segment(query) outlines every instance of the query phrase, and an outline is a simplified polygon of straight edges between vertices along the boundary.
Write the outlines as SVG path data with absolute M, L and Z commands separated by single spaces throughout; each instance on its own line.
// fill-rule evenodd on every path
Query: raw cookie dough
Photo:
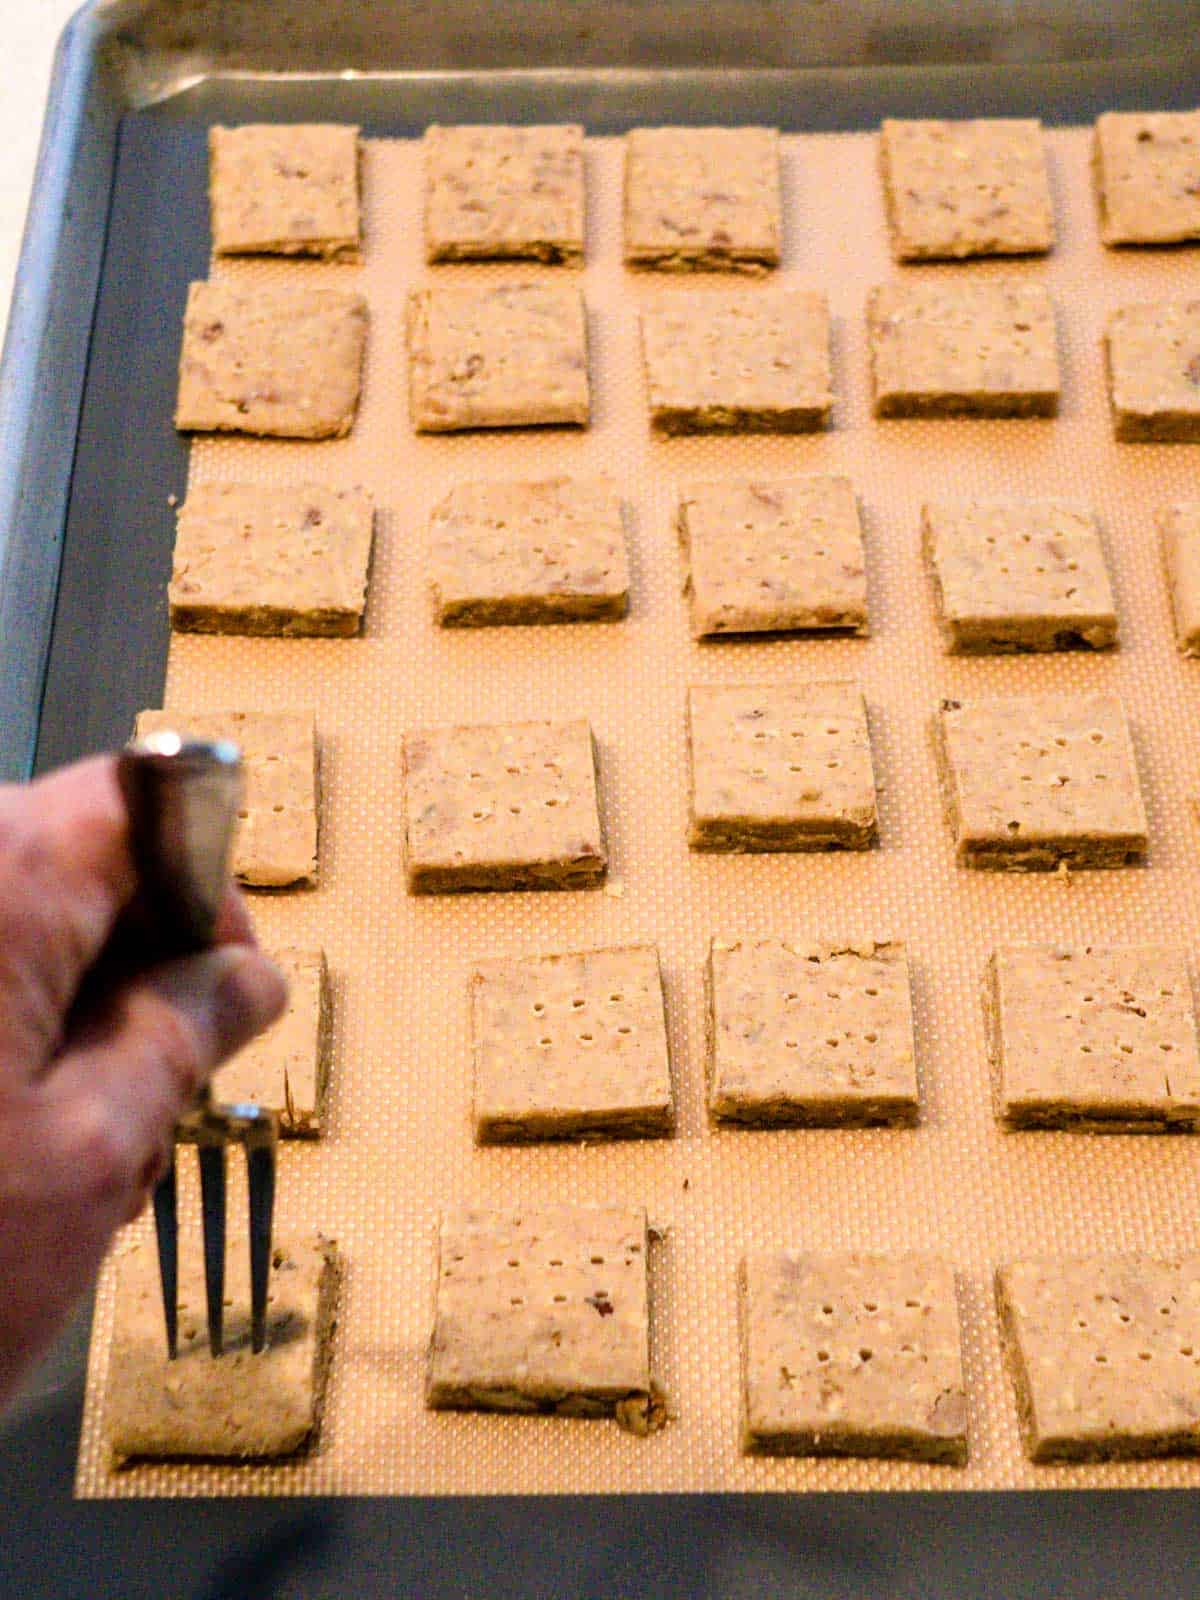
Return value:
M 694 850 L 795 851 L 869 848 L 877 834 L 876 796 L 865 703 L 858 685 L 847 682 L 802 683 L 695 687 L 689 691 L 688 716 L 691 775 L 689 843 Z
M 229 739 L 240 745 L 245 787 L 232 853 L 232 873 L 241 883 L 254 887 L 279 887 L 316 882 L 318 829 L 316 734 L 312 713 L 240 711 L 194 712 L 152 710 L 139 713 L 135 731 L 139 738 L 165 729 L 203 740 Z
M 1016 1261 L 998 1269 L 996 1291 L 1006 1357 L 1014 1387 L 1023 1442 L 1031 1461 L 1121 1459 L 1197 1453 L 1200 1449 L 1200 1256 L 1161 1261 L 1142 1254 L 1077 1258 L 1049 1257 Z
M 1058 411 L 1060 385 L 1054 306 L 1042 284 L 1022 279 L 939 280 L 900 280 L 876 287 L 870 294 L 867 311 L 876 417 L 968 415 L 985 416 L 1052 416 Z
M 914 260 L 1048 252 L 1054 244 L 1054 225 L 1041 123 L 1034 119 L 1002 118 L 954 121 L 884 119 L 881 126 L 880 152 L 892 248 L 897 260 Z
M 829 312 L 825 296 L 819 292 L 791 291 L 744 295 L 712 292 L 670 296 L 641 312 L 642 345 L 648 399 L 652 425 L 666 435 L 705 432 L 807 432 L 827 426 L 832 406 Z
M 587 426 L 589 415 L 586 314 L 581 290 L 570 285 L 526 282 L 475 285 L 443 285 L 411 291 L 408 301 L 409 394 L 412 424 L 421 433 L 483 428 L 558 425 Z
M 1181 948 L 1146 946 L 1072 949 L 1015 945 L 994 951 L 988 966 L 985 1007 L 998 1116 L 1011 1127 L 1049 1127 L 1091 1132 L 1151 1132 L 1193 1128 L 1200 1123 L 1200 1065 L 1186 952 Z
M 553 1413 L 585 1417 L 614 1415 L 630 1431 L 646 1433 L 659 1421 L 650 1375 L 647 1224 L 643 1209 L 563 1205 L 545 1210 L 497 1211 L 462 1207 L 443 1213 L 440 1226 L 435 1320 L 428 1355 L 426 1397 L 429 1407 Z
M 105 1425 L 115 1460 L 207 1457 L 228 1460 L 275 1458 L 294 1454 L 312 1438 L 319 1424 L 334 1322 L 338 1274 L 335 1245 L 318 1237 L 275 1241 L 265 1350 L 255 1355 L 251 1349 L 248 1251 L 230 1248 L 227 1259 L 223 1354 L 214 1361 L 208 1347 L 203 1268 L 199 1247 L 180 1252 L 178 1289 L 179 1345 L 176 1360 L 167 1359 L 157 1254 L 152 1240 L 143 1239 L 120 1255 L 114 1295 L 115 1311 L 105 1404 Z
M 667 1135 L 673 1126 L 672 1092 L 659 955 L 653 946 L 629 946 L 519 960 L 494 959 L 477 964 L 470 981 L 474 1074 L 473 1121 L 479 1143 L 517 1142 L 562 1137 Z
M 1110 399 L 1116 438 L 1126 441 L 1200 442 L 1200 299 L 1186 301 L 1131 305 L 1120 308 L 1111 315 L 1107 326 L 1105 346 Z
M 1157 518 L 1160 531 L 1179 650 L 1187 656 L 1200 656 L 1200 501 L 1189 501 L 1162 508 Z
M 352 635 L 360 629 L 365 606 L 374 517 L 371 497 L 362 491 L 313 486 L 275 487 L 261 484 L 214 482 L 193 486 L 179 511 L 172 577 L 168 591 L 172 627 L 182 631 L 252 635 Z
M 1109 246 L 1171 243 L 1200 238 L 1200 109 L 1186 112 L 1105 113 L 1096 118 L 1094 164 L 1102 241 Z
M 428 126 L 424 136 L 426 257 L 429 262 L 531 257 L 549 263 L 582 264 L 584 252 L 584 194 L 583 129 L 580 125 L 505 126 L 489 125 Z
M 175 425 L 180 431 L 217 431 L 313 439 L 342 436 L 350 432 L 357 410 L 367 326 L 367 303 L 361 295 L 338 289 L 294 283 L 249 287 L 227 282 L 194 282 L 190 287 L 185 315 Z
M 960 865 L 1018 871 L 1055 870 L 1061 862 L 1071 867 L 1118 867 L 1141 859 L 1147 845 L 1147 823 L 1128 726 L 1120 699 L 1111 695 L 1094 693 L 1004 697 L 964 702 L 945 700 L 934 724 L 934 742 L 945 807 Z
M 694 636 L 779 630 L 796 631 L 836 629 L 864 636 L 868 632 L 865 560 L 857 501 L 850 480 L 839 475 L 817 475 L 785 481 L 731 481 L 693 485 L 683 489 L 676 519 L 686 565 Z
M 629 577 L 622 506 L 615 485 L 608 478 L 576 479 L 561 477 L 539 482 L 469 482 L 456 484 L 432 512 L 430 527 L 430 579 L 437 619 L 444 627 L 547 623 L 621 617 L 628 609 Z
M 1103 649 L 1117 643 L 1117 623 L 1110 581 L 1095 516 L 1087 508 L 1059 501 L 970 500 L 927 502 L 922 509 L 922 547 L 933 584 L 938 615 L 949 652 L 977 654 L 1059 650 L 1075 646 Z
M 742 1362 L 742 1447 L 747 1454 L 895 1457 L 962 1465 L 967 1457 L 967 1414 L 954 1277 L 951 1267 L 935 1259 L 915 1256 L 888 1257 L 857 1254 L 818 1256 L 796 1250 L 746 1256 L 739 1273 Z
M 209 177 L 213 247 L 216 254 L 262 253 L 358 259 L 360 241 L 359 130 L 356 126 L 256 124 L 230 128 L 215 125 L 209 132 Z
M 771 939 L 730 943 L 712 940 L 707 971 L 709 1107 L 715 1119 L 758 1125 L 864 1125 L 917 1122 L 918 1096 L 908 962 L 901 943 L 866 941 L 855 944 L 804 943 Z
M 781 209 L 778 131 L 772 128 L 673 128 L 634 129 L 626 137 L 624 208 L 624 259 L 628 266 L 673 270 L 722 269 L 759 273 L 778 265 L 780 257 Z
M 598 808 L 595 747 L 590 725 L 584 720 L 434 728 L 411 733 L 405 737 L 407 882 L 410 892 L 439 892 L 470 889 L 577 888 L 599 883 L 607 871 L 607 861 Z
M 214 1096 L 223 1103 L 252 1103 L 277 1111 L 283 1136 L 317 1136 L 321 1133 L 326 1085 L 329 1020 L 329 994 L 325 956 L 322 950 L 285 949 L 273 953 L 273 959 L 286 976 L 289 991 L 287 1007 L 281 1018 L 218 1071 L 214 1080 Z

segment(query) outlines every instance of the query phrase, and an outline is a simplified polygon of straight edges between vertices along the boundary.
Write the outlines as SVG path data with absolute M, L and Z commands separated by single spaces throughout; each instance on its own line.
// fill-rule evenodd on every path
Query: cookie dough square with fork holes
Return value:
M 428 729 L 411 733 L 405 738 L 407 875 L 410 892 L 421 893 L 474 889 L 575 888 L 597 884 L 608 870 L 598 806 L 595 748 L 591 728 L 585 720 L 564 723 L 536 722 Z
M 676 520 L 686 566 L 693 634 L 698 637 L 730 633 L 837 630 L 863 636 L 868 632 L 865 558 L 857 500 L 850 480 L 838 475 L 815 475 L 788 481 L 759 482 L 737 481 L 691 485 L 683 490 Z
M 1177 646 L 1182 654 L 1192 657 L 1200 655 L 1200 499 L 1161 508 L 1157 516 L 1176 631 Z
M 286 1136 L 317 1136 L 321 1133 L 326 1089 L 330 1001 L 326 961 L 322 950 L 285 949 L 273 953 L 273 958 L 286 976 L 289 992 L 286 1010 L 275 1024 L 244 1048 L 218 1072 L 214 1081 L 215 1096 L 223 1103 L 251 1103 L 274 1110 L 279 1116 L 281 1133 Z
M 707 972 L 709 1104 L 714 1119 L 757 1126 L 913 1124 L 918 1117 L 918 1092 L 908 963 L 904 945 L 895 942 L 813 943 L 767 939 L 731 943 L 713 939 Z
M 1191 986 L 1184 949 L 1159 946 L 1066 949 L 1046 946 L 1009 946 L 994 951 L 988 967 L 985 1006 L 998 1116 L 1010 1127 L 1046 1127 L 1091 1132 L 1154 1132 L 1195 1129 L 1200 1122 L 1200 1069 Z
M 945 700 L 932 730 L 947 817 L 955 840 L 958 861 L 963 866 L 1018 871 L 1056 870 L 1061 862 L 1069 867 L 1119 867 L 1140 860 L 1147 846 L 1147 822 L 1129 729 L 1121 701 L 1113 695 L 1091 694 L 1004 697 L 965 702 Z
M 504 126 L 492 125 L 429 126 L 424 134 L 426 255 L 429 262 L 528 257 L 548 263 L 582 264 L 584 252 L 584 137 L 581 125 Z
M 869 848 L 877 835 L 876 793 L 865 702 L 858 685 L 847 682 L 693 687 L 688 699 L 691 794 L 689 843 L 693 849 L 727 851 L 796 851 Z
M 358 259 L 360 242 L 359 129 L 353 125 L 256 125 L 233 127 L 213 126 L 209 132 L 209 175 L 213 249 L 219 255 L 255 253 L 314 256 L 349 260 Z
M 1117 309 L 1109 319 L 1105 343 L 1110 400 L 1116 438 L 1123 441 L 1200 442 L 1200 298 L 1194 300 L 1131 305 Z
M 241 748 L 245 789 L 232 851 L 232 873 L 246 886 L 279 888 L 316 881 L 318 870 L 317 748 L 314 718 L 310 713 L 239 711 L 185 712 L 155 710 L 139 713 L 135 729 L 139 738 L 165 729 L 203 740 L 231 740 Z
M 629 578 L 622 499 L 611 480 L 558 478 L 537 482 L 470 482 L 457 484 L 435 508 L 430 520 L 430 580 L 437 619 L 442 626 L 477 626 L 598 620 L 622 617 L 628 608 Z
M 1094 165 L 1102 240 L 1108 246 L 1176 243 L 1200 238 L 1200 110 L 1173 112 L 1111 112 L 1100 115 L 1095 124 Z
M 742 1262 L 739 1277 L 742 1352 L 743 1448 L 748 1454 L 888 1457 L 960 1464 L 967 1458 L 967 1415 L 954 1276 L 950 1267 L 937 1259 L 849 1254 L 819 1256 L 794 1250 L 750 1255 Z
M 586 314 L 581 290 L 570 285 L 527 282 L 476 285 L 443 285 L 411 291 L 408 302 L 409 391 L 412 425 L 419 433 L 488 428 L 561 425 L 586 426 L 590 415 Z
M 624 255 L 627 266 L 670 270 L 732 270 L 758 274 L 778 265 L 780 257 L 781 219 L 779 136 L 775 128 L 644 128 L 631 130 L 626 139 L 624 207 Z
M 711 432 L 805 432 L 825 428 L 831 415 L 832 395 L 829 312 L 825 296 L 818 292 L 792 291 L 749 295 L 707 293 L 672 296 L 642 310 L 641 327 L 645 376 L 651 423 L 666 435 Z
M 473 1119 L 479 1143 L 521 1142 L 541 1139 L 664 1135 L 672 1131 L 673 1103 L 659 954 L 652 946 L 631 946 L 516 960 L 481 961 L 470 980 L 474 1075 Z
M 997 1271 L 996 1290 L 1003 1342 L 1016 1397 L 1022 1440 L 1031 1461 L 1091 1461 L 1196 1454 L 1200 1449 L 1200 1256 L 1168 1260 L 1134 1254 L 1077 1258 L 1048 1257 L 1015 1261 Z

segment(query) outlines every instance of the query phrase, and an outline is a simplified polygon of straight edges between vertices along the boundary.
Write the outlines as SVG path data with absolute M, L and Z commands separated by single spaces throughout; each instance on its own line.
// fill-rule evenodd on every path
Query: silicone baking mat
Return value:
M 195 443 L 191 478 L 367 485 L 381 509 L 364 637 L 350 641 L 174 638 L 165 701 L 172 709 L 315 707 L 322 750 L 321 887 L 252 899 L 265 944 L 324 945 L 335 982 L 328 1134 L 282 1150 L 277 1226 L 336 1236 L 346 1265 L 323 1426 L 315 1450 L 283 1466 L 149 1465 L 110 1470 L 103 1401 L 113 1307 L 111 1262 L 97 1300 L 76 1491 L 97 1495 L 848 1489 L 1200 1484 L 1200 1461 L 1035 1469 L 1022 1457 L 990 1288 L 996 1262 L 1033 1251 L 1196 1250 L 1200 1138 L 1003 1134 L 992 1118 L 980 997 L 983 964 L 998 941 L 1191 943 L 1200 894 L 1195 820 L 1200 665 L 1176 656 L 1153 519 L 1155 507 L 1196 492 L 1194 450 L 1114 444 L 1105 394 L 1100 331 L 1112 306 L 1184 292 L 1196 268 L 1190 253 L 1102 250 L 1090 188 L 1088 130 L 1048 134 L 1060 245 L 1048 259 L 903 271 L 1045 279 L 1059 307 L 1065 395 L 1058 421 L 871 421 L 863 309 L 868 286 L 890 275 L 874 135 L 793 136 L 785 139 L 785 267 L 767 282 L 626 274 L 620 263 L 621 142 L 589 140 L 588 297 L 595 420 L 587 431 L 416 437 L 408 425 L 402 307 L 409 287 L 428 280 L 522 278 L 566 268 L 424 267 L 419 144 L 381 141 L 366 146 L 367 245 L 361 266 L 216 262 L 217 276 L 361 285 L 371 304 L 363 409 L 349 439 L 320 445 L 223 439 Z M 423 1353 L 431 1324 L 436 1213 L 465 1199 L 506 1205 L 601 1200 L 643 1204 L 664 1235 L 652 1258 L 654 1358 L 673 1418 L 660 1435 L 637 1440 L 609 1423 L 425 1411 Z M 744 1250 L 775 1246 L 939 1252 L 958 1269 L 970 1416 L 970 1463 L 965 1469 L 858 1461 L 745 1459 L 739 1452 L 736 1262 Z M 704 1113 L 702 965 L 711 936 L 903 937 L 911 956 L 924 1114 L 915 1131 L 714 1131 Z M 575 949 L 651 940 L 662 951 L 680 1121 L 673 1140 L 481 1150 L 472 1145 L 466 977 L 473 958 Z M 1149 861 L 1138 870 L 1025 877 L 958 870 L 941 813 L 927 724 L 941 696 L 1100 688 L 1118 690 L 1130 712 L 1150 819 Z M 550 716 L 591 718 L 598 742 L 612 876 L 605 891 L 412 898 L 405 893 L 401 847 L 401 737 L 408 726 Z M 684 698 L 688 683 L 858 678 L 867 696 L 880 793 L 881 847 L 866 854 L 704 857 L 687 851 Z M 681 481 L 846 471 L 865 509 L 872 634 L 868 640 L 691 641 L 673 517 Z M 624 623 L 442 631 L 433 624 L 423 559 L 428 511 L 457 479 L 612 472 L 629 505 L 634 593 Z M 933 494 L 1071 496 L 1100 512 L 1114 576 L 1123 643 L 1111 654 L 957 661 L 943 653 L 919 552 L 919 504 Z M 830 432 L 807 437 L 655 440 L 648 429 L 636 327 L 638 305 L 716 285 L 754 296 L 779 283 L 825 287 L 834 313 L 835 416 Z

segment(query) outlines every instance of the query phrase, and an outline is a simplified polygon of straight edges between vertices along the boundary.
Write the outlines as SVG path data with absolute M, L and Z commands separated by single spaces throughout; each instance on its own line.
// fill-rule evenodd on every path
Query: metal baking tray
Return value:
M 168 639 L 164 598 L 174 528 L 168 497 L 184 491 L 188 452 L 171 427 L 181 305 L 189 279 L 204 275 L 208 258 L 205 135 L 213 120 L 357 120 L 371 136 L 416 135 L 428 121 L 582 120 L 591 133 L 615 133 L 641 122 L 767 122 L 789 129 L 869 128 L 883 115 L 1038 114 L 1047 122 L 1085 122 L 1105 108 L 1187 107 L 1200 102 L 1200 0 L 1115 0 L 1082 8 L 1063 0 L 613 0 L 511 0 L 487 9 L 467 0 L 94 0 L 70 23 L 59 48 L 0 380 L 0 779 L 18 779 L 123 739 L 136 709 L 161 695 Z M 1200 1500 L 1186 1492 L 978 1493 L 74 1502 L 71 1495 L 89 1318 L 80 1317 L 0 1429 L 0 1593 L 108 1596 L 389 1595 L 890 1595 L 1199 1595 Z

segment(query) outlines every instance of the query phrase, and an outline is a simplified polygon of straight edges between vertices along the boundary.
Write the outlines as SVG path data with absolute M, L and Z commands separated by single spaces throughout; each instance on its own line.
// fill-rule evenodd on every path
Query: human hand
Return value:
M 286 1004 L 285 980 L 258 949 L 245 906 L 231 883 L 211 951 L 141 969 L 125 964 L 80 994 L 84 979 L 115 949 L 136 883 L 126 815 L 111 756 L 77 764 L 29 785 L 0 787 L 0 1404 L 11 1394 L 22 1371 L 46 1348 L 70 1307 L 92 1282 L 113 1232 L 140 1211 L 169 1157 L 176 1120 L 217 1066 L 272 1022 Z

